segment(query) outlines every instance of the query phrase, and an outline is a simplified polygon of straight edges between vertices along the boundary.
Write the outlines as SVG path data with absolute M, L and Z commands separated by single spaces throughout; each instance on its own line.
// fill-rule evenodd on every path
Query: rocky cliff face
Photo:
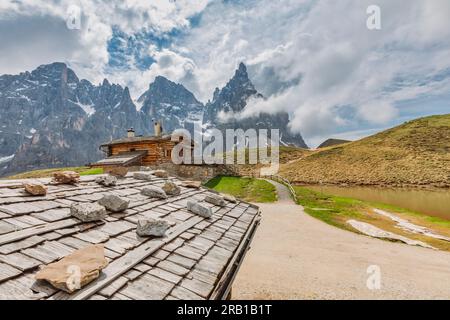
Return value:
M 62 63 L 41 66 L 32 72 L 26 72 L 14 76 L 6 75 L 0 77 L 0 158 L 8 157 L 0 166 L 0 173 L 14 172 L 51 167 L 82 165 L 99 159 L 102 155 L 98 148 L 100 143 L 122 136 L 126 127 L 135 127 L 138 131 L 145 132 L 150 125 L 145 125 L 142 117 L 133 104 L 127 88 L 111 84 L 106 80 L 100 85 L 96 86 L 85 80 L 80 81 L 72 70 Z
M 162 120 L 163 129 L 167 132 L 171 132 L 178 128 L 190 127 L 189 123 L 196 121 L 202 121 L 203 108 L 203 104 L 196 99 L 194 95 L 183 86 L 170 81 L 162 76 L 158 76 L 152 84 L 150 84 L 149 89 L 138 99 L 138 103 L 142 104 L 141 112 L 151 119 Z
M 106 79 L 101 84 L 95 85 L 86 80 L 80 80 L 72 70 L 62 63 L 54 63 L 47 65 L 43 65 L 31 72 L 26 72 L 16 75 L 0 75 L 0 176 L 12 173 L 37 169 L 54 167 L 77 166 L 96 161 L 104 156 L 98 148 L 102 143 L 124 136 L 128 128 L 133 127 L 138 135 L 147 135 L 153 133 L 152 119 L 161 120 L 165 133 L 184 127 L 190 129 L 194 121 L 198 121 L 222 128 L 281 128 L 282 143 L 305 147 L 301 135 L 292 135 L 286 130 L 289 119 L 287 112 L 274 115 L 262 114 L 256 118 L 224 122 L 219 121 L 219 114 L 230 112 L 238 113 L 244 109 L 250 97 L 263 98 L 256 90 L 249 79 L 245 66 L 241 64 L 235 75 L 222 90 L 216 89 L 213 100 L 205 106 L 195 98 L 193 94 L 181 85 L 170 81 L 163 77 L 157 77 L 146 92 L 134 104 L 127 87 L 109 83 Z
M 219 128 L 223 130 L 240 128 L 244 130 L 252 128 L 257 130 L 262 129 L 279 129 L 280 139 L 280 145 L 292 145 L 307 148 L 306 144 L 300 134 L 293 134 L 288 130 L 289 117 L 288 113 L 282 112 L 274 114 L 262 113 L 253 117 L 240 119 L 238 114 L 244 110 L 250 98 L 259 99 L 265 99 L 262 95 L 258 93 L 248 76 L 247 70 L 245 65 L 241 62 L 232 79 L 221 89 L 216 88 L 213 97 L 212 101 L 206 104 L 204 120 L 207 126 Z

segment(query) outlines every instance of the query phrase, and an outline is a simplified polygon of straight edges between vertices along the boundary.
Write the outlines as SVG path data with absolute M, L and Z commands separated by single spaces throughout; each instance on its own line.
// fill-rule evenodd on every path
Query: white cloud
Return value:
M 269 97 L 267 101 L 255 100 L 249 105 L 246 114 L 286 110 L 292 114 L 291 129 L 302 132 L 310 141 L 326 135 L 371 125 L 381 127 L 398 117 L 397 102 L 450 93 L 449 75 L 438 77 L 450 69 L 450 2 L 446 0 L 410 0 L 407 7 L 402 0 L 378 0 L 376 4 L 381 7 L 382 31 L 369 31 L 366 27 L 366 9 L 373 1 L 286 0 L 282 2 L 270 0 L 226 1 L 154 0 L 150 1 L 128 0 L 78 0 L 83 11 L 82 30 L 69 30 L 64 27 L 67 7 L 75 1 L 9 0 L 0 2 L 0 28 L 0 40 L 2 44 L 2 58 L 0 62 L 0 73 L 15 73 L 57 60 L 68 62 L 80 76 L 98 82 L 106 76 L 115 82 L 130 86 L 132 93 L 135 97 L 144 91 L 157 74 L 185 84 L 203 102 L 210 98 L 215 87 L 222 87 L 233 74 L 239 62 L 244 61 L 255 84 Z M 113 26 L 130 35 L 145 31 L 162 37 L 172 30 L 183 30 L 185 34 L 163 49 L 151 44 L 147 52 L 156 62 L 146 70 L 139 70 L 133 57 L 129 57 L 129 70 L 111 70 L 106 68 L 108 61 L 107 44 L 112 35 Z M 202 12 L 199 25 L 191 29 L 189 17 Z

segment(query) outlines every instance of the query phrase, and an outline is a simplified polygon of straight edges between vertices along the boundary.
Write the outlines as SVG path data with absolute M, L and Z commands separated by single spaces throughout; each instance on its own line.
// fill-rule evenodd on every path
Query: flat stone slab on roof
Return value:
M 22 180 L 0 181 L 0 299 L 117 299 L 219 299 L 224 297 L 246 251 L 259 221 L 259 210 L 256 206 L 243 202 L 232 203 L 227 201 L 223 208 L 203 201 L 205 196 L 214 192 L 203 188 L 193 189 L 181 186 L 181 181 L 172 177 L 168 178 L 180 186 L 182 194 L 164 199 L 149 198 L 141 195 L 139 190 L 152 185 L 160 187 L 167 181 L 156 177 L 150 181 L 135 180 L 130 173 L 125 179 L 120 179 L 115 187 L 104 187 L 94 182 L 98 176 L 82 177 L 78 185 L 51 185 L 49 179 L 39 179 L 49 187 L 47 196 L 29 196 L 21 190 Z M 103 244 L 109 264 L 103 271 L 101 277 L 72 295 L 54 288 L 48 284 L 34 281 L 34 275 L 41 266 L 57 261 L 75 251 L 92 244 Z M 73 203 L 94 202 L 106 194 L 114 194 L 130 201 L 128 209 L 121 213 L 110 213 L 104 221 L 84 223 L 70 216 L 69 209 Z M 150 218 L 164 219 L 173 223 L 165 238 L 142 238 L 136 235 L 136 221 Z M 213 214 L 211 218 L 204 218 L 188 211 L 186 205 L 188 200 L 195 200 L 211 207 Z

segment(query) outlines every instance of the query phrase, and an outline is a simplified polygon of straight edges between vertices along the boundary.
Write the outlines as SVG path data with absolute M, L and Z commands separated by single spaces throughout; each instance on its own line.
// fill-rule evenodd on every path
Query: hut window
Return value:
M 136 151 L 136 148 L 130 148 L 130 152 L 132 152 Z

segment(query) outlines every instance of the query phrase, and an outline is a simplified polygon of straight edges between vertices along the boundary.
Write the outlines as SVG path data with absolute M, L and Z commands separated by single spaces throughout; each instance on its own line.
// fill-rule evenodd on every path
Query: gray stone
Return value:
M 162 188 L 154 186 L 147 186 L 141 190 L 141 194 L 145 195 L 149 197 L 156 198 L 165 199 L 167 198 L 167 194 L 166 193 Z
M 155 170 L 153 173 L 154 176 L 161 178 L 168 178 L 168 174 L 167 171 L 163 170 Z
M 71 215 L 76 218 L 84 222 L 88 222 L 100 220 L 104 219 L 107 215 L 107 212 L 104 206 L 102 206 L 97 203 L 81 203 L 77 204 L 73 204 L 71 207 Z
M 121 212 L 126 210 L 127 209 L 130 202 L 129 200 L 125 200 L 115 195 L 105 195 L 103 198 L 98 201 L 99 204 L 103 206 L 107 209 L 113 212 Z
M 97 183 L 106 186 L 106 187 L 115 186 L 117 185 L 117 177 L 109 175 L 107 176 L 103 176 L 99 177 L 94 181 Z
M 188 211 L 189 211 L 203 217 L 208 218 L 212 216 L 212 209 L 203 205 L 200 203 L 192 201 L 188 201 L 187 203 L 187 207 Z
M 171 195 L 179 195 L 181 192 L 181 190 L 179 186 L 173 182 L 169 181 L 167 181 L 162 188 L 165 192 L 166 194 Z
M 148 172 L 137 172 L 133 174 L 133 178 L 139 180 L 144 180 L 148 181 L 152 180 L 152 175 Z
M 149 236 L 162 237 L 164 236 L 166 231 L 170 228 L 170 224 L 168 221 L 159 219 L 153 219 L 149 218 L 151 219 L 139 220 L 138 219 L 137 228 L 137 234 L 140 236 Z
M 222 197 L 223 195 L 224 200 L 234 203 L 237 203 L 237 199 L 233 196 L 228 194 L 221 194 Z
M 226 204 L 224 197 L 220 195 L 214 194 L 207 194 L 204 200 L 209 203 L 219 206 L 225 206 Z

